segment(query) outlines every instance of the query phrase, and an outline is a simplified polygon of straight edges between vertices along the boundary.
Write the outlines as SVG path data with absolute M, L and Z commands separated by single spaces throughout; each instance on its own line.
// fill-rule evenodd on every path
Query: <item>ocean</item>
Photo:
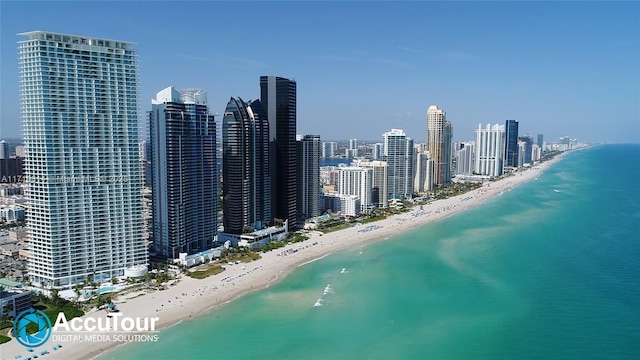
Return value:
M 602 145 L 568 154 L 539 177 L 481 205 L 432 224 L 371 244 L 348 249 L 301 267 L 275 286 L 252 293 L 196 319 L 190 319 L 159 333 L 159 342 L 127 344 L 105 354 L 99 359 L 503 359 L 640 359 L 640 158 L 640 145 Z

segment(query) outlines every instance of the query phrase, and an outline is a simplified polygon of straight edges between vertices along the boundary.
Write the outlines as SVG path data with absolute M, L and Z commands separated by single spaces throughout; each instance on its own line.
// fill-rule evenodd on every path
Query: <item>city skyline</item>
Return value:
M 115 38 L 135 42 L 140 56 L 141 121 L 146 105 L 158 89 L 171 84 L 181 88 L 208 88 L 211 113 L 222 114 L 229 96 L 260 97 L 255 85 L 256 78 L 265 74 L 279 74 L 298 82 L 298 134 L 318 134 L 326 140 L 375 139 L 388 128 L 403 128 L 409 137 L 422 141 L 427 107 L 432 103 L 441 106 L 454 126 L 454 141 L 471 140 L 477 123 L 501 123 L 508 119 L 519 119 L 521 135 L 542 133 L 550 143 L 566 135 L 588 142 L 605 141 L 640 142 L 637 74 L 640 67 L 639 32 L 635 22 L 640 5 L 636 3 L 385 3 L 256 3 L 196 2 L 187 7 L 171 2 L 152 4 L 141 2 L 78 3 L 4 2 L 2 6 L 0 138 L 18 138 L 22 135 L 16 43 L 20 38 L 15 34 L 33 29 L 106 38 Z M 251 19 L 244 28 L 225 27 L 227 19 L 219 16 L 218 27 L 204 27 L 207 22 L 194 19 L 178 30 L 161 28 L 149 20 L 171 13 L 179 16 L 186 11 L 198 18 L 249 8 L 253 11 L 244 13 Z M 256 44 L 256 57 L 234 57 L 241 45 L 231 39 L 267 33 L 274 41 Z M 287 25 L 256 20 L 261 17 L 287 17 Z M 176 51 L 167 52 L 163 44 L 170 40 L 184 42 Z M 406 13 L 421 14 L 438 14 L 425 23 L 421 16 L 407 17 Z M 452 21 L 465 24 L 461 30 L 444 25 Z M 120 26 L 113 28 L 110 19 L 117 15 Z M 349 14 L 355 12 L 362 14 L 354 23 Z M 604 128 L 596 125 L 604 119 L 610 125 Z M 171 61 L 172 69 L 166 70 L 166 61 Z M 382 19 L 391 26 L 379 27 Z M 320 20 L 308 21 L 310 15 Z

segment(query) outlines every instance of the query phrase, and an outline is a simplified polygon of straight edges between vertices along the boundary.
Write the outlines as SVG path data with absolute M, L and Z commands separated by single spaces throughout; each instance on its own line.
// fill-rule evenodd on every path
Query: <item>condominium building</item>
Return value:
M 177 90 L 171 86 L 159 92 L 152 101 L 152 109 L 149 113 L 151 137 L 152 174 L 153 242 L 156 255 L 172 259 L 179 259 L 181 252 L 190 255 L 210 249 L 214 246 L 217 227 L 217 200 L 216 124 L 213 115 L 209 114 L 206 91 L 198 90 Z
M 148 248 L 143 236 L 142 202 L 142 180 L 139 161 L 138 140 L 138 114 L 139 94 L 138 55 L 131 42 L 39 31 L 23 33 L 27 40 L 19 41 L 23 129 L 27 155 L 24 173 L 30 182 L 25 193 L 29 200 L 28 220 L 29 242 L 28 275 L 34 286 L 68 288 L 89 278 L 97 282 L 121 275 L 145 273 L 148 260 Z
M 305 135 L 298 143 L 298 206 L 300 223 L 304 223 L 304 219 L 318 216 L 322 214 L 323 210 L 320 201 L 321 194 L 320 187 L 320 171 L 321 143 L 319 135 Z
M 452 124 L 446 118 L 446 113 L 435 105 L 431 105 L 427 111 L 427 148 L 434 162 L 434 178 L 433 176 L 434 185 L 441 185 L 451 182 L 452 144 Z
M 356 195 L 360 200 L 360 211 L 365 212 L 371 210 L 372 206 L 372 182 L 373 170 L 370 168 L 355 167 L 352 166 L 348 167 L 340 167 L 338 170 L 339 174 L 338 193 L 341 195 Z
M 272 209 L 271 213 L 273 217 L 283 220 L 288 220 L 289 229 L 294 231 L 298 228 L 297 219 L 297 167 L 296 126 L 297 83 L 293 80 L 274 76 L 260 76 L 260 83 L 261 94 L 260 99 L 269 120 L 270 146 L 271 159 L 270 168 L 272 185 L 271 192 L 272 196 L 271 203 Z
M 424 193 L 433 189 L 433 159 L 431 159 L 428 151 L 420 150 L 420 146 L 416 146 L 414 149 L 414 191 L 417 193 Z
M 506 141 L 505 132 L 505 127 L 501 125 L 496 124 L 492 126 L 488 124 L 483 129 L 480 124 L 475 131 L 475 153 L 474 170 L 475 174 L 496 177 L 502 175 L 503 171 L 505 148 Z
M 533 138 L 527 135 L 528 136 L 522 136 L 518 138 L 519 142 L 524 142 L 525 146 L 523 162 L 527 164 L 532 164 Z
M 388 165 L 386 161 L 361 161 L 357 163 L 359 167 L 372 169 L 372 204 L 378 208 L 386 208 L 388 204 L 387 198 L 388 190 Z
M 337 143 L 335 142 L 322 142 L 322 157 L 325 158 L 331 158 L 336 156 L 337 148 Z
M 272 222 L 271 209 L 271 191 L 272 185 L 269 168 L 271 161 L 269 154 L 269 124 L 266 113 L 259 100 L 246 103 L 241 99 L 230 98 L 224 114 L 222 127 L 223 155 L 222 174 L 224 232 L 231 234 L 243 234 L 264 228 Z
M 0 140 L 0 159 L 6 159 L 10 157 L 9 145 L 8 144 L 5 140 Z
M 518 167 L 518 155 L 519 151 L 518 140 L 518 130 L 519 124 L 517 120 L 506 120 L 505 125 L 505 157 L 504 155 L 505 162 L 504 167 Z
M 387 195 L 387 200 L 396 199 L 401 199 L 411 198 L 413 193 L 413 142 L 411 138 L 407 137 L 403 130 L 399 129 L 392 129 L 391 131 L 383 134 L 383 157 L 388 166 Z
M 468 142 L 462 142 L 460 150 L 457 151 L 456 156 L 456 175 L 472 175 L 475 170 L 475 142 L 470 141 Z

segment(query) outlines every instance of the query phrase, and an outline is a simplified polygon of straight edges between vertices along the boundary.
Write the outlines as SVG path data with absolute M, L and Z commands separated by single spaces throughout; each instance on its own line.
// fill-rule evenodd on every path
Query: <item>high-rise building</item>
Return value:
M 404 199 L 411 198 L 413 193 L 413 141 L 400 129 L 392 129 L 391 131 L 383 134 L 383 142 L 384 146 L 383 153 L 383 159 L 387 162 L 388 168 L 387 195 L 387 199 Z
M 158 256 L 175 259 L 183 252 L 189 255 L 213 248 L 217 229 L 217 200 L 216 124 L 213 115 L 209 114 L 206 92 L 199 90 L 187 90 L 179 91 L 171 86 L 159 92 L 152 101 L 152 109 L 149 113 L 151 138 L 152 174 L 153 234 L 154 249 Z
M 433 189 L 433 162 L 428 151 L 421 150 L 422 146 L 419 145 L 414 148 L 414 191 L 418 193 L 423 193 Z
M 380 143 L 376 143 L 372 145 L 372 154 L 371 159 L 374 160 L 380 160 L 383 158 L 383 154 L 384 144 Z
M 325 158 L 332 158 L 336 156 L 337 148 L 337 143 L 335 142 L 323 142 L 322 145 L 322 157 Z
M 518 167 L 518 154 L 519 150 L 518 141 L 518 128 L 519 124 L 517 120 L 506 120 L 505 127 L 505 146 L 504 167 Z
M 38 31 L 19 34 L 29 39 L 19 42 L 23 128 L 27 153 L 25 173 L 30 183 L 26 193 L 29 203 L 28 226 L 29 238 L 28 277 L 34 286 L 68 288 L 87 279 L 98 282 L 120 275 L 140 275 L 146 272 L 149 252 L 143 236 L 142 195 L 142 180 L 139 161 L 138 140 L 139 81 L 138 54 L 130 42 Z
M 388 166 L 386 161 L 362 161 L 358 163 L 359 167 L 372 169 L 372 204 L 378 208 L 386 208 L 388 203 L 387 200 L 388 189 L 387 191 L 388 171 Z
M 284 220 L 288 220 L 289 229 L 295 230 L 298 226 L 297 221 L 297 160 L 296 155 L 297 151 L 296 144 L 296 99 L 297 95 L 296 88 L 297 84 L 294 80 L 273 76 L 260 76 L 261 95 L 260 99 L 269 119 L 270 149 L 272 161 L 270 165 L 271 179 L 272 185 L 272 216 Z
M 5 141 L 4 140 L 0 140 L 0 159 L 6 159 L 10 157 L 9 148 L 8 143 Z
M 427 111 L 427 150 L 429 151 L 434 162 L 434 178 L 433 176 L 434 185 L 441 185 L 451 182 L 452 143 L 452 124 L 446 118 L 446 113 L 435 105 L 431 105 Z
M 372 201 L 372 181 L 373 171 L 371 168 L 355 167 L 349 166 L 351 167 L 340 167 L 338 170 L 339 175 L 338 192 L 341 195 L 356 195 L 360 200 L 360 211 L 365 212 L 371 210 L 373 204 Z
M 519 140 L 525 144 L 524 153 L 524 157 L 523 159 L 525 164 L 531 164 L 532 162 L 532 153 L 533 149 L 532 147 L 533 143 L 533 139 L 529 136 L 525 136 L 519 137 Z
M 223 150 L 222 178 L 223 190 L 223 206 L 224 232 L 231 234 L 241 234 L 264 228 L 272 222 L 271 211 L 271 190 L 272 186 L 270 168 L 271 160 L 269 156 L 269 124 L 266 113 L 259 100 L 247 103 L 240 99 L 231 98 L 228 103 L 224 114 L 222 128 Z
M 501 125 L 496 124 L 492 126 L 488 124 L 484 129 L 479 125 L 475 132 L 475 151 L 474 174 L 496 177 L 502 175 L 506 141 L 505 132 L 505 127 Z
M 457 151 L 456 160 L 456 174 L 461 175 L 470 175 L 474 173 L 475 167 L 475 141 L 470 141 L 468 142 L 462 142 L 460 150 Z
M 320 163 L 321 151 L 320 147 L 321 143 L 319 135 L 305 135 L 298 143 L 298 195 L 298 209 L 300 213 L 299 219 L 302 220 L 321 215 L 323 211 L 320 201 L 321 194 L 320 187 Z
M 21 145 L 19 145 L 15 147 L 15 152 L 17 157 L 22 157 L 22 158 L 26 157 L 26 150 L 25 146 Z
M 542 150 L 544 146 L 544 139 L 543 134 L 538 134 L 537 137 L 537 144 L 538 148 Z

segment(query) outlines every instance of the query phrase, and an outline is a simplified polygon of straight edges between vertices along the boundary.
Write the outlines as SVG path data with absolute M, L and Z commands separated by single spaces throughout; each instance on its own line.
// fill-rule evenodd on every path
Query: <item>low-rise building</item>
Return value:
M 32 304 L 31 297 L 31 291 L 22 288 L 22 284 L 3 278 L 0 281 L 0 316 L 6 314 L 10 317 L 13 318 L 22 312 L 30 308 Z

